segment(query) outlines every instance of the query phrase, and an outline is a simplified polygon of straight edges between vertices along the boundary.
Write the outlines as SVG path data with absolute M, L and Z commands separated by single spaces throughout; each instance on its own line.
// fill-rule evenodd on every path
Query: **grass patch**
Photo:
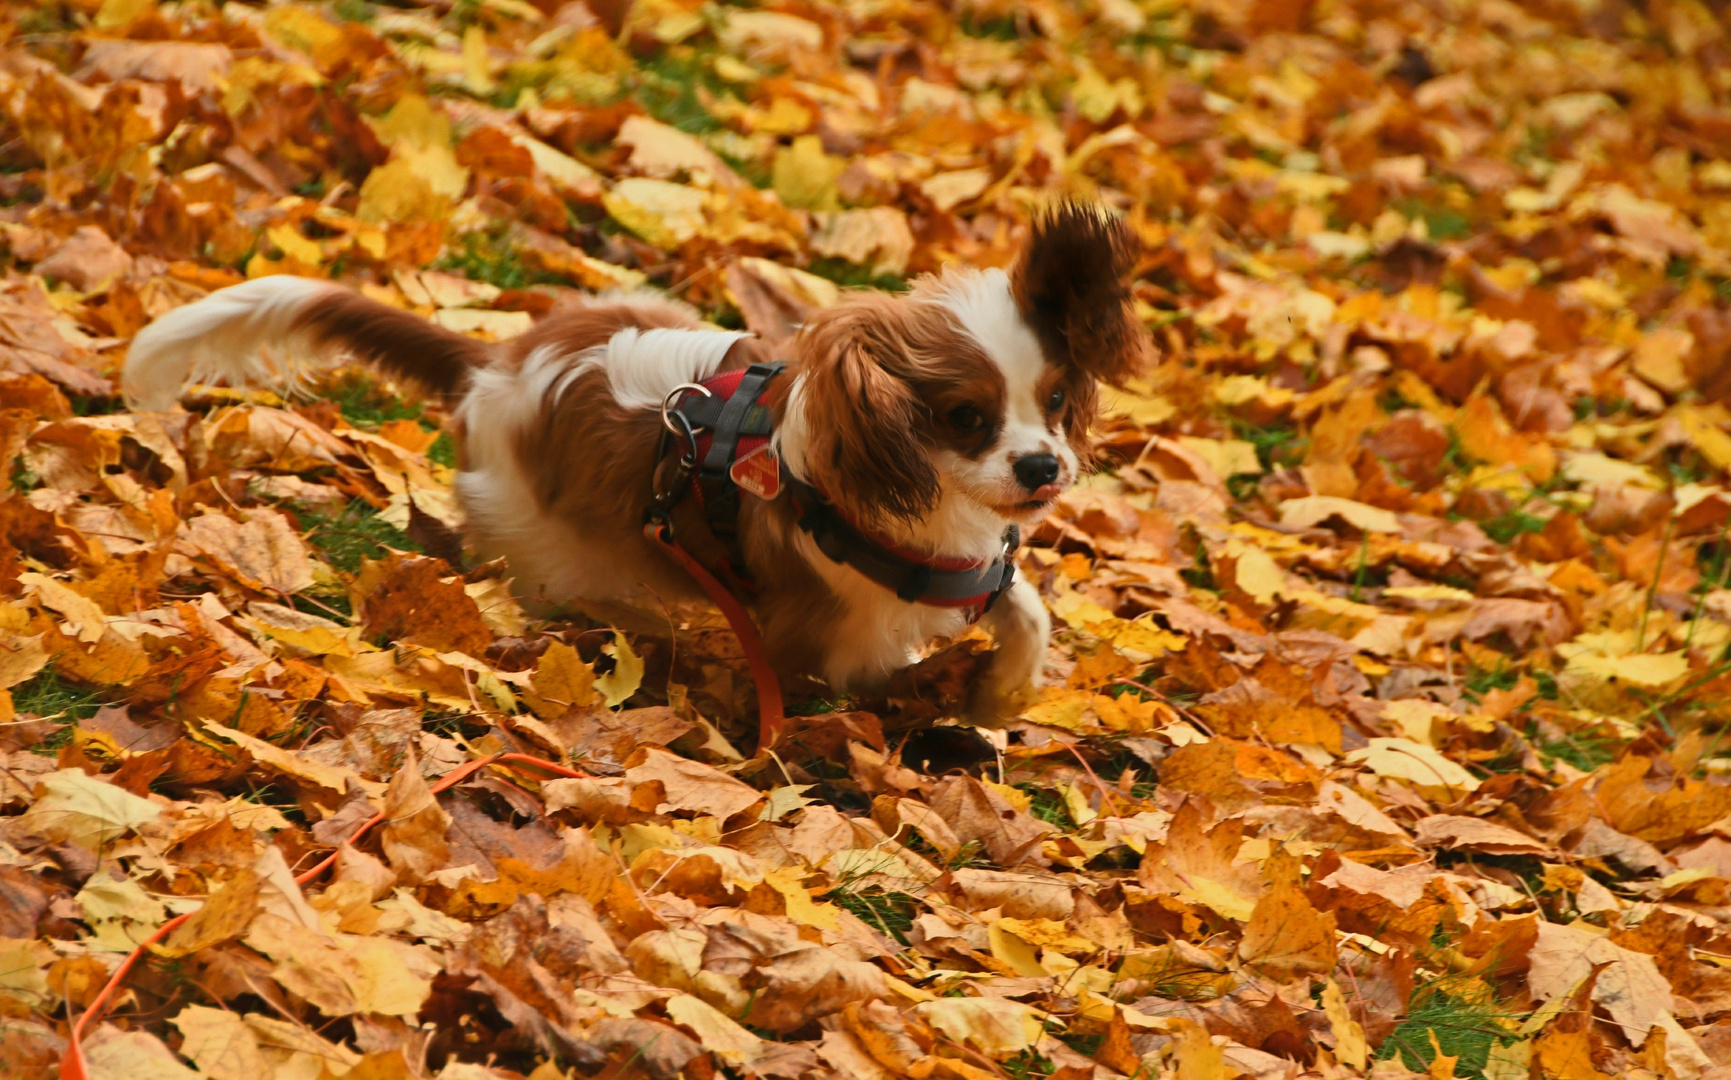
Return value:
M 403 400 L 361 370 L 349 369 L 339 371 L 322 384 L 318 396 L 336 403 L 345 421 L 355 427 L 370 431 L 387 421 L 412 420 L 422 423 L 428 431 L 436 426 L 426 418 L 421 403 Z
M 1507 545 L 1523 534 L 1542 532 L 1547 523 L 1547 519 L 1512 508 L 1479 523 L 1481 530 L 1490 538 L 1499 544 Z
M 1055 1068 L 1053 1061 L 1032 1050 L 1024 1050 L 1003 1062 L 1003 1071 L 1014 1080 L 1032 1080 L 1032 1078 L 1044 1078 L 1053 1075 Z
M 437 269 L 461 274 L 469 279 L 486 283 L 505 290 L 525 288 L 539 284 L 572 286 L 572 280 L 562 275 L 550 273 L 529 266 L 503 230 L 467 233 L 461 236 L 461 250 L 450 250 L 433 266 Z
M 1591 772 L 1613 761 L 1622 744 L 1614 735 L 1593 728 L 1571 733 L 1561 733 L 1557 738 L 1539 738 L 1536 727 L 1529 729 L 1528 739 L 1542 758 L 1551 761 L 1562 761 L 1583 772 Z
M 904 892 L 883 889 L 875 886 L 860 888 L 853 883 L 844 883 L 830 892 L 826 897 L 870 926 L 905 946 L 909 944 L 906 935 L 911 928 L 918 905 L 916 898 Z
M 1470 668 L 1463 680 L 1465 694 L 1476 703 L 1485 695 L 1496 690 L 1511 690 L 1519 683 L 1520 673 L 1499 663 L 1497 669 L 1491 670 L 1476 667 Z
M 1235 437 L 1251 443 L 1264 470 L 1270 471 L 1279 467 L 1298 464 L 1308 440 L 1302 440 L 1296 427 L 1282 426 L 1259 427 L 1240 420 L 1232 420 L 1232 429 Z
M 1055 790 L 1032 783 L 1014 785 L 1030 797 L 1030 815 L 1063 831 L 1074 831 L 1078 826 L 1074 821 L 1063 798 Z
M 814 259 L 808 267 L 808 271 L 846 288 L 869 288 L 891 292 L 904 292 L 910 287 L 905 278 L 893 275 L 874 275 L 866 268 L 839 258 Z
M 1415 989 L 1403 1022 L 1393 1030 L 1377 1050 L 1377 1060 L 1399 1059 L 1409 1069 L 1425 1072 L 1438 1053 L 1458 1058 L 1455 1076 L 1481 1079 L 1492 1048 L 1500 1039 L 1512 1034 L 1505 1022 L 1522 1018 L 1503 1010 L 1495 1000 L 1475 1000 L 1457 992 L 1465 987 L 1447 979 Z
M 1433 240 L 1445 240 L 1462 238 L 1470 234 L 1473 225 L 1467 216 L 1456 209 L 1444 206 L 1433 206 L 1419 199 L 1406 199 L 1397 203 L 1395 208 L 1407 217 L 1425 221 L 1429 236 Z
M 88 720 L 107 703 L 100 692 L 86 689 L 63 679 L 50 664 L 28 680 L 12 688 L 13 705 L 17 714 L 32 714 L 42 719 L 68 725 L 55 732 L 42 742 L 30 748 L 33 753 L 54 758 L 71 740 L 72 726 Z
M 74 722 L 90 719 L 106 702 L 99 692 L 86 689 L 61 678 L 50 663 L 34 676 L 12 689 L 13 704 L 17 713 L 31 713 L 43 719 Z
M 414 420 L 426 431 L 439 431 L 439 435 L 425 453 L 429 461 L 448 467 L 455 467 L 455 444 L 436 422 L 425 415 L 421 402 L 407 401 L 388 390 L 362 371 L 351 369 L 340 372 L 327 381 L 321 389 L 321 396 L 337 404 L 346 422 L 359 429 L 371 431 L 389 421 Z
M 851 707 L 851 700 L 845 696 L 830 698 L 817 695 L 813 695 L 789 703 L 784 712 L 787 717 L 810 717 L 846 711 Z
M 694 51 L 670 49 L 660 57 L 642 61 L 638 66 L 636 84 L 631 96 L 656 120 L 692 135 L 700 135 L 720 130 L 724 126 L 704 108 L 698 93 L 700 87 L 718 97 L 726 90 Z
M 363 560 L 375 560 L 385 557 L 388 548 L 422 554 L 423 548 L 400 529 L 381 519 L 373 508 L 362 500 L 351 501 L 339 514 L 331 515 L 302 503 L 291 504 L 306 531 L 305 539 L 329 565 L 346 573 L 357 573 Z

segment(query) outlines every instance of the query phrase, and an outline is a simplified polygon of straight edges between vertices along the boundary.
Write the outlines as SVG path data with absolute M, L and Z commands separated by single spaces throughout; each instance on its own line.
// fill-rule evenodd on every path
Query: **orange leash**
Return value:
M 161 941 L 197 912 L 188 912 L 167 921 L 136 947 L 118 967 L 88 1008 L 71 1028 L 68 1048 L 60 1068 L 60 1080 L 89 1080 L 89 1072 L 81 1047 L 81 1040 L 87 1027 L 102 1015 L 108 1003 L 149 946 Z M 496 764 L 533 768 L 563 777 L 580 778 L 589 775 L 543 759 L 516 753 L 500 753 L 459 766 L 430 786 L 430 792 L 438 793 L 451 788 L 482 768 Z M 338 853 L 334 853 L 294 879 L 298 885 L 307 885 L 335 863 Z M 350 844 L 357 842 L 373 827 L 385 821 L 384 814 L 377 814 L 360 826 L 346 841 Z
M 779 741 L 785 722 L 783 697 L 777 676 L 768 661 L 761 638 L 749 613 L 733 593 L 706 568 L 672 538 L 670 527 L 652 521 L 645 529 L 645 535 L 674 556 L 723 613 L 740 643 L 751 670 L 757 693 L 760 716 L 759 752 L 769 749 Z

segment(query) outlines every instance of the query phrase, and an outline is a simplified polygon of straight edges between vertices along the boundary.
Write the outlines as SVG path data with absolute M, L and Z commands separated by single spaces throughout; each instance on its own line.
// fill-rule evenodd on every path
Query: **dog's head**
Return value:
M 1013 270 L 953 271 L 923 280 L 907 295 L 859 294 L 813 317 L 799 339 L 804 442 L 801 455 L 810 479 L 853 518 L 869 525 L 920 520 L 946 504 L 982 511 L 1009 523 L 1036 521 L 1078 476 L 1087 454 L 1087 431 L 1095 415 L 1097 382 L 1119 384 L 1142 367 L 1149 352 L 1147 333 L 1134 315 L 1128 279 L 1135 252 L 1126 226 L 1094 208 L 1068 204 L 1038 220 Z

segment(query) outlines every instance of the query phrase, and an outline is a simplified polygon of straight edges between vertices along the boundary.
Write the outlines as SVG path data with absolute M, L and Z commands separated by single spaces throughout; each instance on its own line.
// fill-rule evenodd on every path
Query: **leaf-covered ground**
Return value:
M 569 1077 L 978 1080 L 1281 1077 L 1731 1077 L 1731 491 L 1731 14 L 1722 0 L 853 0 L 741 6 L 695 0 L 440 0 L 420 5 L 9 0 L 0 14 L 0 459 L 0 1075 L 51 1074 L 76 1020 L 132 946 L 174 914 L 200 912 L 149 952 L 85 1047 L 104 1080 Z M 528 618 L 509 596 L 509 567 L 478 563 L 452 541 L 451 450 L 434 408 L 349 371 L 300 398 L 204 387 L 175 414 L 127 414 L 112 381 L 130 336 L 151 318 L 220 286 L 272 272 L 331 277 L 480 337 L 509 337 L 574 291 L 652 285 L 770 337 L 843 286 L 890 287 L 947 263 L 1006 264 L 1034 207 L 1061 194 L 1101 199 L 1125 213 L 1141 242 L 1136 291 L 1162 352 L 1156 372 L 1109 403 L 1100 474 L 1068 496 L 1022 554 L 1058 623 L 1044 696 L 988 745 L 948 727 L 985 642 L 949 642 L 885 700 L 801 702 L 795 738 L 773 758 L 750 757 L 755 718 L 736 644 L 712 615 L 651 612 L 677 639 Z M 433 792 L 461 764 L 507 749 L 571 765 L 587 779 L 492 767 Z M 334 872 L 294 882 L 335 851 Z

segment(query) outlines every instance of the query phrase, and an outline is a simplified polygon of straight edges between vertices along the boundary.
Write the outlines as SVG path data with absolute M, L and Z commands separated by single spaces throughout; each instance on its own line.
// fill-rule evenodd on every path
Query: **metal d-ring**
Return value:
M 670 417 L 670 413 L 674 397 L 688 391 L 700 393 L 707 397 L 713 397 L 712 392 L 705 386 L 695 383 L 685 383 L 674 387 L 664 398 L 660 410 L 661 421 L 666 429 L 675 436 L 684 436 L 689 434 L 689 430 L 682 430 L 674 425 Z

